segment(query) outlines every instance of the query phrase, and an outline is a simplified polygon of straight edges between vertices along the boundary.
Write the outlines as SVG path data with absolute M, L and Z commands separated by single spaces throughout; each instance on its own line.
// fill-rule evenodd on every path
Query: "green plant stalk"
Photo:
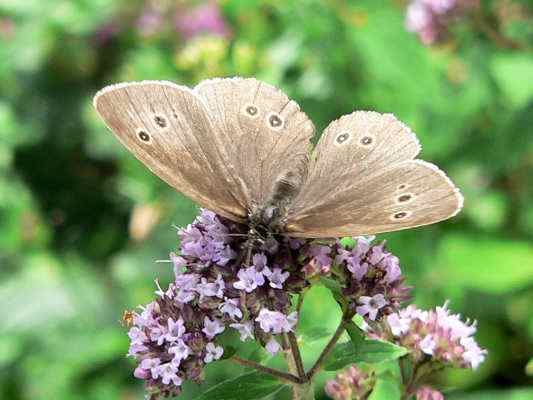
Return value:
M 292 383 L 293 396 L 293 400 L 315 400 L 314 393 L 313 382 L 307 379 L 307 377 L 303 369 L 303 364 L 299 368 L 297 360 L 300 355 L 297 343 L 296 344 L 297 354 L 295 354 L 295 348 L 289 337 L 284 340 L 285 349 L 284 354 L 288 367 L 289 372 L 300 375 L 301 383 Z M 299 374 L 303 373 L 303 377 Z M 296 339 L 293 334 L 294 340 Z M 301 357 L 300 362 L 301 364 Z

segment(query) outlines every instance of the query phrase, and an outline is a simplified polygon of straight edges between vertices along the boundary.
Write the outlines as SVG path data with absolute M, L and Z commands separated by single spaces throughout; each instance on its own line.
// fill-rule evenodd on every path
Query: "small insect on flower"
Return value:
M 132 326 L 134 322 L 135 314 L 133 311 L 129 310 L 124 310 L 124 312 L 121 321 L 121 325 L 125 327 L 130 327 Z

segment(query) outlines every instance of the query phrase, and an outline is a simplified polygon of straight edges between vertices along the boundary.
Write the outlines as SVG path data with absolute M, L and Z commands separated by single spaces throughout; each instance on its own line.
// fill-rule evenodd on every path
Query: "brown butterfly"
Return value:
M 314 150 L 309 142 L 314 132 L 314 125 L 296 103 L 275 87 L 252 78 L 223 78 L 203 81 L 193 89 L 162 81 L 150 81 L 123 83 L 106 87 L 95 95 L 94 105 L 108 126 L 125 146 L 154 173 L 173 187 L 200 205 L 234 221 L 249 224 L 250 229 L 308 238 L 324 238 L 370 234 L 399 230 L 434 223 L 454 216 L 462 208 L 463 198 L 446 174 L 433 164 L 415 158 L 421 148 L 414 133 L 392 115 L 366 111 L 357 111 L 332 122 L 325 130 Z

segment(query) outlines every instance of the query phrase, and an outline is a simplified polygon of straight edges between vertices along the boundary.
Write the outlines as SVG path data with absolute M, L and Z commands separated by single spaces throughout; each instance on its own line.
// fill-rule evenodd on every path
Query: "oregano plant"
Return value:
M 184 381 L 192 381 L 201 384 L 205 378 L 205 366 L 223 359 L 247 367 L 246 373 L 206 389 L 198 398 L 203 400 L 258 399 L 290 388 L 293 399 L 315 399 L 315 379 L 323 371 L 338 371 L 336 378 L 327 382 L 324 392 L 335 400 L 365 399 L 441 399 L 442 394 L 427 384 L 429 376 L 445 367 L 476 368 L 485 358 L 486 350 L 481 349 L 473 337 L 477 326 L 448 311 L 447 304 L 427 312 L 409 304 L 411 287 L 407 286 L 401 271 L 399 259 L 387 250 L 384 242 L 375 242 L 372 236 L 326 240 L 296 239 L 283 236 L 267 238 L 252 249 L 246 246 L 247 228 L 203 209 L 192 224 L 178 231 L 181 246 L 178 253 L 169 253 L 176 279 L 164 288 L 157 282 L 156 299 L 136 311 L 128 313 L 130 346 L 128 355 L 136 360 L 135 377 L 144 380 L 148 399 L 152 400 L 180 395 Z M 340 323 L 314 362 L 306 366 L 302 358 L 298 326 L 305 294 L 314 284 L 328 287 L 342 314 Z M 241 341 L 253 341 L 271 355 L 282 353 L 286 361 L 286 369 L 275 368 L 241 356 L 221 340 L 229 332 L 235 332 Z

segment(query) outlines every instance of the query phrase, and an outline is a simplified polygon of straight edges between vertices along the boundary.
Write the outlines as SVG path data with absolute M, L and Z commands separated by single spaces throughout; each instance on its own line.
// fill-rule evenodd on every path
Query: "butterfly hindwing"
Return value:
M 403 124 L 389 114 L 384 115 L 372 112 L 355 112 L 330 124 L 318 144 L 312 159 L 309 176 L 304 186 L 292 205 L 287 220 L 287 230 L 290 235 L 305 237 L 333 237 L 368 234 L 391 231 L 429 224 L 448 218 L 455 214 L 462 205 L 462 197 L 447 176 L 435 166 L 420 160 L 413 160 L 421 149 L 415 135 Z

